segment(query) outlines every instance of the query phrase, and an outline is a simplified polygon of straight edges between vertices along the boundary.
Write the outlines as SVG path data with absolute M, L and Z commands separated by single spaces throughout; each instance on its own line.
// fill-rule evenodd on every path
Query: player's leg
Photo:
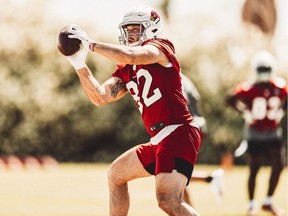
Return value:
M 206 182 L 210 183 L 211 184 L 211 188 L 215 195 L 218 202 L 221 202 L 224 194 L 224 170 L 221 168 L 215 170 L 210 173 L 209 177 L 206 178 Z
M 194 169 L 192 176 L 190 180 L 190 182 L 199 182 L 210 183 L 212 180 L 212 178 L 208 172 L 202 171 L 195 171 Z M 191 195 L 189 193 L 188 188 L 185 188 L 183 196 L 183 200 L 188 204 L 191 206 L 192 206 L 192 202 Z
M 250 155 L 249 164 L 249 172 L 248 183 L 248 187 L 249 199 L 252 200 L 254 199 L 254 196 L 256 184 L 256 177 L 258 173 L 262 163 L 262 156 L 260 155 Z
M 258 211 L 255 200 L 254 201 L 254 196 L 256 184 L 256 178 L 263 161 L 263 156 L 261 148 L 260 143 L 256 141 L 248 141 L 248 152 L 249 154 L 248 159 L 249 171 L 248 184 L 248 188 L 249 204 L 248 215 L 257 215 Z
M 199 216 L 199 214 L 190 206 L 186 203 L 182 201 L 183 193 L 185 189 L 187 182 L 187 178 L 184 174 L 179 173 L 175 170 L 173 170 L 172 173 L 161 173 L 157 174 L 156 179 L 156 189 L 158 204 L 161 209 L 169 215 L 186 216 Z
M 185 202 L 191 206 L 193 206 L 192 202 L 191 195 L 190 195 L 188 190 L 187 187 L 184 189 L 183 197 L 183 201 Z
M 186 215 L 192 216 L 199 215 L 192 207 L 183 201 L 183 194 L 187 184 L 189 183 L 195 162 L 197 158 L 197 153 L 200 147 L 201 137 L 199 129 L 196 128 L 189 125 L 184 125 L 178 128 L 157 145 L 155 173 L 156 175 L 156 195 L 159 207 L 169 215 L 187 216 Z
M 284 161 L 282 151 L 283 149 L 280 140 L 275 140 L 269 144 L 269 148 L 267 148 L 267 157 L 269 158 L 271 165 L 271 172 L 267 194 L 267 196 L 264 202 L 262 207 L 263 209 L 271 212 L 276 215 L 277 211 L 273 205 L 272 204 L 272 197 L 278 184 L 281 173 L 284 167 Z
M 110 216 L 126 216 L 128 213 L 130 201 L 128 190 L 128 186 L 127 182 L 134 179 L 144 177 L 150 176 L 150 174 L 146 171 L 138 158 L 136 151 L 137 147 L 134 147 L 121 155 L 113 162 L 109 170 L 108 175 L 109 184 L 110 198 Z
M 267 195 L 270 196 L 272 196 L 273 195 L 277 185 L 282 171 L 284 167 L 283 150 L 282 145 L 281 147 L 280 141 L 278 141 L 279 143 L 277 146 L 275 142 L 275 147 L 271 147 L 268 152 L 269 153 L 269 157 L 271 161 L 271 174 L 269 182 L 269 186 Z
M 192 176 L 190 180 L 190 182 L 205 182 L 210 183 L 212 179 L 212 178 L 208 172 L 202 171 L 195 171 L 194 169 Z
M 211 184 L 211 189 L 216 193 L 216 198 L 220 199 L 223 194 L 223 189 L 224 185 L 223 178 L 224 173 L 223 169 L 216 169 L 210 173 L 205 171 L 195 171 L 194 169 L 192 176 L 190 180 L 190 182 L 194 183 L 197 182 L 201 182 Z M 192 206 L 192 201 L 191 196 L 189 193 L 188 189 L 187 188 L 185 190 L 184 189 L 183 200 L 187 203 Z

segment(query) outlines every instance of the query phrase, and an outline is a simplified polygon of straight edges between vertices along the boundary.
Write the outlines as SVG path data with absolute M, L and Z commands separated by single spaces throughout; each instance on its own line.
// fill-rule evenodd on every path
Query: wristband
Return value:
M 90 51 L 94 52 L 94 48 L 96 44 L 97 43 L 93 42 L 89 44 L 89 47 Z

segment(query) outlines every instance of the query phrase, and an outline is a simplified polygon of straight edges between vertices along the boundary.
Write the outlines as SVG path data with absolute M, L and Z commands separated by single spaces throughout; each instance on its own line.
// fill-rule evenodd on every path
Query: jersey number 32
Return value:
M 151 75 L 147 70 L 141 69 L 137 72 L 137 83 L 133 81 L 127 82 L 126 86 L 137 105 L 141 113 L 143 112 L 143 105 L 140 99 L 141 96 L 143 102 L 146 107 L 148 107 L 157 101 L 162 97 L 162 95 L 159 89 L 160 88 L 151 89 L 151 86 L 153 79 Z M 144 81 L 142 95 L 139 95 L 138 87 L 139 81 L 140 78 L 144 78 Z

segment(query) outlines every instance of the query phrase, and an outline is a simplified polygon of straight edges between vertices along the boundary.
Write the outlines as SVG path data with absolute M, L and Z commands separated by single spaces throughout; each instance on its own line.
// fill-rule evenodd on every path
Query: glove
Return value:
M 86 67 L 86 59 L 88 51 L 87 50 L 82 48 L 82 49 L 73 55 L 71 56 L 67 56 L 67 58 L 70 63 L 75 69 L 76 70 Z
M 86 32 L 76 25 L 72 25 L 72 26 L 68 32 L 72 34 L 67 37 L 71 38 L 75 38 L 81 40 L 82 44 L 83 44 L 83 48 L 87 49 L 85 50 L 90 50 L 89 46 L 94 43 L 95 43 L 95 42 L 91 40 L 88 36 Z M 91 47 L 93 47 L 92 45 Z M 92 49 L 91 51 L 93 51 Z

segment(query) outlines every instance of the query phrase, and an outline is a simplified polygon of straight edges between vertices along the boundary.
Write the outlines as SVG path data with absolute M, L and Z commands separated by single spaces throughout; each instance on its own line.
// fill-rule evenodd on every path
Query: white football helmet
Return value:
M 120 32 L 121 36 L 120 35 L 119 40 L 120 44 L 130 46 L 136 46 L 140 45 L 146 40 L 152 38 L 159 37 L 162 31 L 162 19 L 159 14 L 156 10 L 148 6 L 139 6 L 135 8 L 134 8 L 126 13 L 124 16 L 123 20 L 119 25 Z M 134 24 L 139 24 L 141 28 L 140 30 L 140 34 L 139 41 L 132 44 L 129 44 L 128 39 L 128 35 L 125 29 L 126 25 L 136 25 Z
M 257 53 L 256 53 L 253 59 L 252 60 L 252 67 L 256 74 L 256 81 L 259 82 L 267 82 L 271 79 L 272 75 L 272 72 L 275 70 L 276 64 L 275 58 L 272 55 L 272 54 L 266 51 L 261 51 Z

